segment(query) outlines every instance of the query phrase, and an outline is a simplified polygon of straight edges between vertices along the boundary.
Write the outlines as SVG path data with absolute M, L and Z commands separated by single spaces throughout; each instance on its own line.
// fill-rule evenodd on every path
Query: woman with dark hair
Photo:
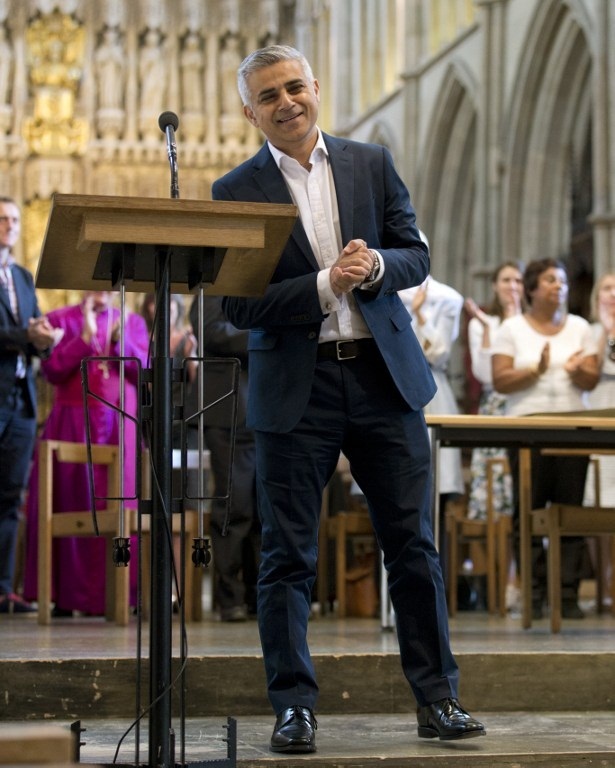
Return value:
M 529 263 L 524 274 L 524 291 L 527 307 L 523 314 L 504 320 L 494 340 L 492 361 L 493 383 L 496 390 L 507 396 L 506 413 L 514 416 L 580 410 L 587 407 L 587 393 L 597 385 L 599 374 L 597 348 L 588 321 L 567 312 L 568 282 L 565 266 L 558 260 L 547 258 Z M 538 448 L 532 451 L 532 508 L 542 508 L 552 501 L 582 505 L 588 458 L 581 456 L 542 456 Z M 562 540 L 562 617 L 567 618 L 584 618 L 577 601 L 579 575 L 584 553 L 584 538 L 570 538 Z M 541 617 L 546 593 L 546 558 L 540 539 L 535 539 L 532 548 L 532 611 L 534 619 Z M 518 535 L 518 451 L 511 451 L 509 457 L 513 479 L 514 519 Z

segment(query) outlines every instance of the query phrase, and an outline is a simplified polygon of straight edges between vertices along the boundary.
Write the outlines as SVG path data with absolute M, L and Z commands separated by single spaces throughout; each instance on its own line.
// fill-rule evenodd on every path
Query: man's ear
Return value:
M 243 105 L 243 111 L 245 116 L 252 125 L 258 127 L 257 117 L 248 105 Z

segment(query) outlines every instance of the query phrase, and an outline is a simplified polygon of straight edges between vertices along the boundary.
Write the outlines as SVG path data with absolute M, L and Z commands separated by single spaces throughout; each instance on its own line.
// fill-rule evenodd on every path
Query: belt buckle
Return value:
M 354 340 L 337 340 L 336 343 L 336 357 L 338 361 L 341 361 L 354 359 L 358 356 L 355 354 L 343 355 L 343 347 L 354 343 Z

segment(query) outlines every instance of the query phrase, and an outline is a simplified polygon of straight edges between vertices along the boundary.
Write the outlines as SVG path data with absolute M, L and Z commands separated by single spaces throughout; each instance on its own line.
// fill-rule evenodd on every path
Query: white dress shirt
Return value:
M 321 269 L 317 277 L 317 285 L 322 311 L 327 315 L 321 327 L 319 342 L 349 339 L 367 338 L 371 335 L 351 293 L 343 294 L 339 299 L 330 286 L 330 269 L 343 249 L 336 192 L 327 149 L 322 134 L 319 129 L 317 142 L 310 156 L 309 163 L 312 169 L 308 170 L 297 161 L 268 143 L 269 149 L 284 178 L 294 203 L 298 208 L 300 218 L 316 259 Z M 384 261 L 380 258 L 380 273 L 374 286 L 381 280 L 384 267 Z

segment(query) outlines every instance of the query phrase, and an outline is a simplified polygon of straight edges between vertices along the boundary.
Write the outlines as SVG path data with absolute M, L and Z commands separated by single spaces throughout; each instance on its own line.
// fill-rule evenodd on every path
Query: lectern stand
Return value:
M 53 199 L 36 280 L 37 289 L 110 290 L 123 286 L 128 291 L 155 291 L 159 315 L 152 366 L 152 456 L 157 492 L 152 494 L 151 547 L 150 686 L 149 767 L 168 768 L 173 765 L 171 698 L 172 557 L 164 535 L 171 522 L 172 478 L 172 361 L 169 355 L 170 292 L 191 293 L 203 287 L 206 295 L 260 296 L 265 292 L 297 216 L 296 207 L 288 205 L 56 194 Z

